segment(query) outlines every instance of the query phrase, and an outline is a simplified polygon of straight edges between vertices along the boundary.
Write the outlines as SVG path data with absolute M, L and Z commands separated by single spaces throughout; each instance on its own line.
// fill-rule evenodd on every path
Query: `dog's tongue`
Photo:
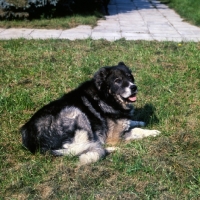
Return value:
M 133 102 L 136 101 L 137 97 L 136 99 L 136 96 L 130 96 L 128 99 Z

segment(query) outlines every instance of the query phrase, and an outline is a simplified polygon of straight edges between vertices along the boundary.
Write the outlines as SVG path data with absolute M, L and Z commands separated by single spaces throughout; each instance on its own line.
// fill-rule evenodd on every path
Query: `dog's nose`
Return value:
M 131 90 L 135 92 L 137 90 L 137 86 L 133 84 L 133 85 L 130 86 Z

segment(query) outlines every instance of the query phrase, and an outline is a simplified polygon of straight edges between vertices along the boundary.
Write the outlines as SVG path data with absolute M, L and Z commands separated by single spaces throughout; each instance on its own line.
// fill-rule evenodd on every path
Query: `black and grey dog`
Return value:
M 129 68 L 121 61 L 117 66 L 107 67 L 103 67 L 95 73 L 92 79 L 83 83 L 77 88 L 66 94 L 59 99 L 49 103 L 34 114 L 30 120 L 21 128 L 23 145 L 33 153 L 37 151 L 44 153 L 48 151 L 55 155 L 75 155 L 79 156 L 81 164 L 85 164 L 94 162 L 105 156 L 109 152 L 115 149 L 114 147 L 104 148 L 104 144 L 109 143 L 114 144 L 122 140 L 127 140 L 138 139 L 149 136 L 156 136 L 161 132 L 154 130 L 146 130 L 139 128 L 134 128 L 140 126 L 144 126 L 144 122 L 136 121 L 132 121 L 133 109 L 132 103 L 136 101 L 137 87 L 134 83 L 134 78 Z

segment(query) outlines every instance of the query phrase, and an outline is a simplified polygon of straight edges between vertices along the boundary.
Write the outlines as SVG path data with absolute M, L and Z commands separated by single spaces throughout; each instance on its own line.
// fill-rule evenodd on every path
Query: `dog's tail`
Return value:
M 37 149 L 37 147 L 35 139 L 32 134 L 31 131 L 28 130 L 26 126 L 27 125 L 25 125 L 21 127 L 20 131 L 22 135 L 22 142 L 23 146 L 33 153 L 35 153 Z

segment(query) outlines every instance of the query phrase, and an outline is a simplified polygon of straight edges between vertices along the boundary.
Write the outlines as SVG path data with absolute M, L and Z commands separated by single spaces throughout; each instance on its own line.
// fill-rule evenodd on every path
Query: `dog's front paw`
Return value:
M 128 133 L 125 135 L 125 140 L 128 140 L 141 139 L 145 137 L 153 136 L 154 137 L 160 134 L 161 132 L 157 130 L 150 130 L 138 128 L 135 128 L 133 129 Z
M 155 137 L 161 133 L 160 131 L 156 130 L 146 130 L 146 136 L 151 136 Z

